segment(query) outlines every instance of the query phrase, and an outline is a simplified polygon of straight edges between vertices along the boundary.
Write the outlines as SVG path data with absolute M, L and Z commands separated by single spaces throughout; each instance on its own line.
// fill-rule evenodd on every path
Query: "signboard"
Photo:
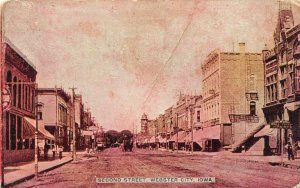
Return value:
M 271 123 L 270 127 L 273 128 L 289 129 L 291 128 L 291 123 L 289 121 L 283 120 L 279 120 L 281 121 L 275 121 L 272 123 Z
M 97 131 L 99 128 L 96 126 L 91 126 L 87 128 L 89 129 L 87 130 L 93 131 Z
M 93 134 L 93 132 L 91 131 L 81 131 L 81 134 L 84 136 L 92 136 Z
M 248 122 L 251 123 L 258 123 L 259 121 L 259 117 L 257 115 L 243 114 L 229 114 L 229 118 L 231 123 L 236 123 L 242 121 Z

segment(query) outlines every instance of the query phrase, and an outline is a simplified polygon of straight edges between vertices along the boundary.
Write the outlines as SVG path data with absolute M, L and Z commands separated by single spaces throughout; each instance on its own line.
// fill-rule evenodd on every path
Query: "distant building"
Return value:
M 71 100 L 71 96 L 65 92 L 62 88 L 38 88 L 38 98 L 40 103 L 41 101 L 44 105 L 43 110 L 43 120 L 45 129 L 51 133 L 55 138 L 55 145 L 59 146 L 63 146 L 65 151 L 70 151 L 71 142 L 73 135 L 73 130 L 74 114 L 73 110 L 74 108 Z
M 300 84 L 300 24 L 294 26 L 294 21 L 293 14 L 290 3 L 279 1 L 279 11 L 277 24 L 274 35 L 275 46 L 272 49 L 263 49 L 263 57 L 265 68 L 265 104 L 263 110 L 268 124 L 273 124 L 277 121 L 281 120 L 291 124 L 291 129 L 285 129 L 280 132 L 279 129 L 274 129 L 275 137 L 275 144 L 276 152 L 280 154 L 281 148 L 281 141 L 286 145 L 288 141 L 295 142 L 300 140 Z
M 7 96 L 10 95 L 10 100 L 4 100 L 2 105 L 4 105 L 3 112 L 3 140 L 4 164 L 9 164 L 24 161 L 29 161 L 34 159 L 35 138 L 34 140 L 35 132 L 35 86 L 37 72 L 34 65 L 32 65 L 28 59 L 6 38 L 4 38 L 3 51 L 4 52 L 3 77 L 2 76 L 4 90 Z M 33 120 L 34 124 L 31 123 Z
M 149 123 L 147 115 L 144 113 L 141 118 L 141 136 L 144 136 L 148 135 L 148 121 Z
M 174 131 L 174 115 L 175 115 L 173 106 L 169 107 L 169 108 L 165 110 L 164 117 L 165 121 L 164 121 L 166 132 L 167 139 L 168 139 L 173 135 Z
M 263 99 L 264 95 L 263 84 L 264 80 L 262 54 L 260 53 L 251 53 L 245 52 L 245 43 L 239 43 L 239 52 L 223 52 L 216 50 L 209 54 L 202 65 L 202 86 L 203 98 L 201 103 L 200 114 L 201 127 L 207 130 L 211 129 L 211 132 L 218 132 L 219 137 L 218 138 L 223 146 L 234 145 L 238 145 L 238 149 L 242 148 L 244 143 L 243 139 L 254 129 L 259 126 L 264 122 L 264 117 L 261 109 L 263 106 L 264 101 Z M 206 136 L 210 139 L 210 134 Z
M 83 148 L 84 146 L 84 137 L 80 134 L 82 129 L 83 131 L 84 129 L 83 121 L 84 111 L 84 107 L 82 99 L 82 95 L 75 95 L 75 116 L 76 138 L 76 147 L 79 148 Z

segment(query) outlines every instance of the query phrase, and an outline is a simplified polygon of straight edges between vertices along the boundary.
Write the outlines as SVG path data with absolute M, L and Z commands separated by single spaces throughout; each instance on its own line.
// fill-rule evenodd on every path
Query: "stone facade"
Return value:
M 300 100 L 300 30 L 300 24 L 296 25 L 294 24 L 293 13 L 290 5 L 285 2 L 280 2 L 277 25 L 275 29 L 274 40 L 275 46 L 269 50 L 267 47 L 263 50 L 263 57 L 265 69 L 265 104 L 263 109 L 268 124 L 272 124 L 276 121 L 280 120 L 285 121 L 291 124 L 291 129 L 285 129 L 280 132 L 278 129 L 274 129 L 276 136 L 276 146 L 278 154 L 281 150 L 281 141 L 286 145 L 288 141 L 295 142 L 300 140 L 300 112 L 299 108 Z M 289 137 L 290 133 L 292 137 Z

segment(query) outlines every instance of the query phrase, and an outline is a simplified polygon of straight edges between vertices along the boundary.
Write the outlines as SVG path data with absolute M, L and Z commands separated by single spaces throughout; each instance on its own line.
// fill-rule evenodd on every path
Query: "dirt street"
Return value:
M 132 152 L 123 152 L 118 148 L 111 148 L 99 153 L 92 155 L 83 154 L 78 156 L 78 161 L 70 163 L 41 175 L 38 180 L 34 179 L 21 183 L 15 187 L 96 187 L 152 187 L 292 187 L 296 185 L 300 182 L 300 170 L 280 167 L 267 164 L 248 162 L 241 160 L 236 161 L 220 157 L 172 153 L 160 151 L 152 151 L 139 149 Z M 119 184 L 96 184 L 96 178 L 102 178 L 104 177 L 113 178 L 120 177 L 216 177 L 216 183 L 199 183 L 195 184 L 187 183 L 171 183 L 157 184 L 153 183 Z

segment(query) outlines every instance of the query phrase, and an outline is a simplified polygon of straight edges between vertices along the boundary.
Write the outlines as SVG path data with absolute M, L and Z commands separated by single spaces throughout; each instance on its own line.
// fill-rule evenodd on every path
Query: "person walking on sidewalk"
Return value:
M 288 160 L 292 159 L 293 160 L 294 160 L 294 156 L 292 146 L 290 142 L 288 142 L 288 149 L 287 147 L 288 153 Z
M 61 145 L 58 149 L 59 154 L 59 158 L 61 161 L 62 157 L 63 147 Z

